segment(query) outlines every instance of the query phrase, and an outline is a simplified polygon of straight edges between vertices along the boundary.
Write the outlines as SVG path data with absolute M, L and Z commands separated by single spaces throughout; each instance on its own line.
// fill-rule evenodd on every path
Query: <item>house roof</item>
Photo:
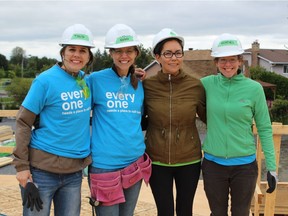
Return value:
M 278 49 L 259 49 L 259 53 L 258 56 L 263 58 L 271 62 L 272 63 L 283 63 L 287 64 L 288 62 L 288 50 Z M 247 53 L 252 53 L 252 49 L 251 48 L 244 51 Z
M 217 69 L 211 56 L 211 50 L 185 50 L 184 53 L 183 70 L 195 77 L 199 79 L 202 77 L 212 74 L 216 74 L 217 73 Z M 148 72 L 148 76 L 150 76 L 154 74 L 159 70 L 160 70 L 160 65 L 155 61 L 154 61 L 144 68 L 144 70 Z
M 213 60 L 213 57 L 211 57 L 211 50 L 186 50 L 188 51 L 184 51 L 184 61 L 187 60 Z
M 261 84 L 264 88 L 269 88 L 274 89 L 278 86 L 277 85 L 266 82 L 259 80 L 254 80 Z

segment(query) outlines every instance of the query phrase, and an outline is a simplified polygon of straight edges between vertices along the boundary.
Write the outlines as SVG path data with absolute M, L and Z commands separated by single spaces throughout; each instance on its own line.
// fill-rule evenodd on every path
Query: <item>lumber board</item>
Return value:
M 12 163 L 13 159 L 10 157 L 1 157 L 0 160 L 0 167 L 7 165 Z
M 11 154 L 13 152 L 14 146 L 0 146 L 0 153 L 7 153 Z
M 288 182 L 279 182 L 277 186 L 277 190 L 275 204 L 274 214 L 281 215 L 288 215 L 288 195 L 287 197 L 288 191 Z M 261 182 L 260 187 L 262 193 L 265 194 L 263 202 L 259 206 L 259 212 L 260 214 L 264 214 L 265 208 L 265 198 L 267 194 L 266 193 L 267 182 L 263 182 L 265 181 Z M 254 207 L 254 200 L 253 200 L 251 205 L 251 209 L 254 214 L 255 205 Z

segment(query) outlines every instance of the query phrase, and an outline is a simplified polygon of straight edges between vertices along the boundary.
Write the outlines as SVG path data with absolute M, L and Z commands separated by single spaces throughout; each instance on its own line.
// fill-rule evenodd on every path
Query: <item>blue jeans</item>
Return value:
M 43 202 L 43 209 L 39 212 L 35 209 L 32 211 L 25 206 L 23 208 L 23 216 L 49 216 L 52 201 L 53 199 L 54 211 L 54 216 L 80 216 L 81 198 L 82 172 L 82 171 L 70 174 L 58 174 L 52 173 L 35 168 L 31 168 L 31 172 L 33 177 L 33 180 L 38 186 L 39 191 L 41 199 Z M 22 198 L 24 194 L 24 189 L 20 185 L 21 191 Z
M 141 181 L 139 181 L 128 189 L 123 189 L 125 198 L 126 201 L 123 203 L 117 204 L 110 206 L 99 206 L 95 207 L 96 213 L 97 216 L 133 216 L 134 212 L 137 202 L 141 187 L 142 183 L 142 179 Z M 118 170 L 120 169 L 112 169 L 114 170 L 108 169 L 101 169 L 90 166 L 89 167 L 89 173 L 100 173 L 113 172 Z M 89 182 L 89 178 L 88 176 L 88 180 Z

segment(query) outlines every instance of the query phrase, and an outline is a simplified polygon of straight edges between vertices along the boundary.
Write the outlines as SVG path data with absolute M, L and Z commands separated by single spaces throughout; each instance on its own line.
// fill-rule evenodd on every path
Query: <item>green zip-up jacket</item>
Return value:
M 145 140 L 146 146 L 146 150 L 153 162 L 158 162 L 171 165 L 176 164 L 193 162 L 201 159 L 201 144 L 198 132 L 196 126 L 196 113 L 199 115 L 200 119 L 206 123 L 205 92 L 203 86 L 199 80 L 185 73 L 181 70 L 176 76 L 165 74 L 160 70 L 155 76 L 145 79 L 143 84 L 144 88 L 145 104 L 145 111 L 148 116 L 148 123 Z
M 247 156 L 251 155 L 256 153 L 256 149 L 254 137 L 252 129 L 253 121 L 255 121 L 262 147 L 266 160 L 266 166 L 269 171 L 276 171 L 276 164 L 274 147 L 272 129 L 270 118 L 264 92 L 262 87 L 258 82 L 254 81 L 240 73 L 232 78 L 227 78 L 221 74 L 208 76 L 201 79 L 201 81 L 206 91 L 207 115 L 207 134 L 204 141 L 203 150 L 208 153 L 217 157 L 229 158 Z

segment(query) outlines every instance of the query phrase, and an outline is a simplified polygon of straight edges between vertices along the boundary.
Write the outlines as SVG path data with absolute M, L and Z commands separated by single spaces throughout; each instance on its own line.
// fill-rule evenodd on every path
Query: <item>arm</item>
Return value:
M 258 98 L 256 101 L 254 117 L 259 136 L 261 143 L 261 144 L 265 157 L 266 166 L 268 170 L 267 175 L 267 180 L 269 188 L 268 188 L 266 192 L 268 193 L 272 193 L 275 189 L 278 181 L 278 177 L 276 171 L 276 163 L 274 146 L 273 137 L 273 133 L 269 114 L 263 89 L 261 87 L 261 89 L 260 93 L 256 94 Z
M 203 88 L 202 84 L 199 92 L 200 96 L 199 102 L 197 108 L 197 113 L 202 122 L 205 122 L 203 123 L 207 124 L 206 107 L 206 95 L 204 87 Z
M 15 136 L 16 142 L 16 146 L 13 152 L 14 158 L 13 163 L 17 172 L 16 177 L 16 178 L 19 182 L 21 186 L 25 187 L 28 180 L 32 181 L 32 177 L 30 172 L 29 159 L 29 147 L 31 136 L 31 132 L 32 126 L 36 118 L 36 114 L 35 114 L 21 106 L 17 114 L 16 119 L 16 132 Z

